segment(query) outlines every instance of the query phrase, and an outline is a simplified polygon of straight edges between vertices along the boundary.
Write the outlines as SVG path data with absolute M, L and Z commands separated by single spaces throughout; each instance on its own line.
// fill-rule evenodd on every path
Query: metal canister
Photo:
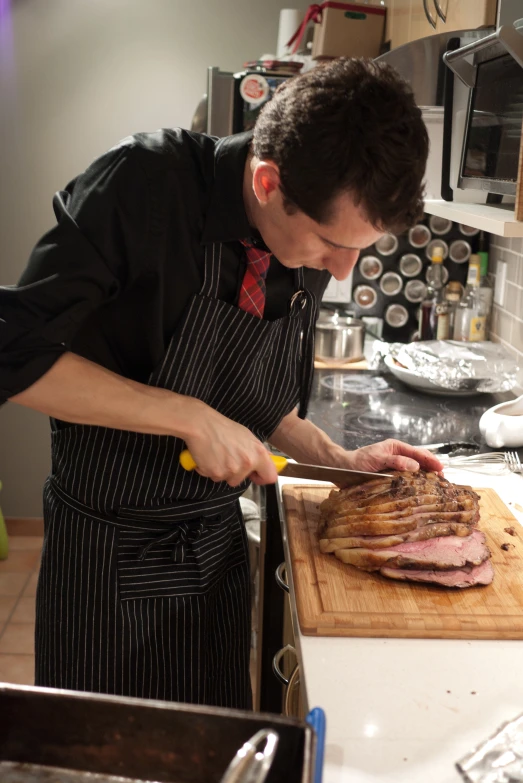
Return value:
M 447 234 L 451 231 L 453 224 L 451 220 L 433 215 L 429 221 L 429 225 L 432 232 L 437 235 L 440 236 Z
M 388 325 L 394 328 L 402 328 L 408 321 L 409 315 L 407 310 L 403 305 L 395 303 L 388 306 L 385 312 L 385 320 Z
M 468 261 L 472 252 L 471 244 L 464 240 L 456 240 L 450 244 L 449 255 L 450 259 L 456 263 L 461 264 Z
M 362 257 L 359 263 L 359 269 L 360 273 L 365 279 L 372 280 L 379 278 L 383 271 L 383 265 L 380 259 L 375 256 L 367 255 Z
M 376 242 L 374 246 L 379 253 L 384 256 L 389 256 L 394 254 L 397 250 L 399 245 L 398 240 L 396 236 L 392 234 L 386 234 Z
M 393 296 L 398 294 L 402 290 L 403 282 L 399 274 L 392 272 L 386 272 L 382 277 L 380 281 L 380 290 L 387 296 Z
M 427 226 L 423 224 L 418 224 L 409 230 L 408 236 L 408 240 L 411 246 L 418 249 L 426 247 L 431 239 L 431 233 Z
M 426 246 L 425 253 L 428 259 L 432 260 L 433 255 L 436 248 L 441 248 L 441 255 L 443 256 L 443 260 L 447 258 L 449 253 L 449 246 L 444 240 L 440 239 L 434 239 Z
M 362 284 L 356 287 L 353 292 L 353 298 L 355 303 L 362 309 L 370 309 L 377 303 L 377 292 L 369 285 Z
M 481 230 L 471 227 L 467 226 L 463 224 L 459 224 L 459 229 L 462 234 L 468 237 L 476 236 L 479 232 Z
M 413 253 L 409 253 L 402 256 L 399 262 L 399 267 L 400 271 L 404 276 L 409 278 L 417 276 L 421 272 L 423 265 L 422 259 L 417 255 Z
M 409 280 L 406 284 L 404 294 L 406 299 L 410 302 L 417 303 L 423 301 L 426 295 L 427 291 L 427 287 L 425 283 L 421 280 Z

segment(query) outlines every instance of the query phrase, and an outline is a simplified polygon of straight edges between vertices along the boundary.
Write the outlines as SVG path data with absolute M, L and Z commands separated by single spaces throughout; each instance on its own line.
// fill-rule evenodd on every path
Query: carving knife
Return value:
M 292 462 L 281 456 L 270 455 L 278 473 L 281 476 L 304 479 L 312 481 L 321 481 L 330 482 L 340 487 L 347 487 L 359 484 L 377 478 L 391 478 L 391 474 L 352 470 L 305 464 Z M 187 470 L 192 470 L 197 467 L 196 463 L 188 450 L 184 450 L 180 455 L 180 464 Z

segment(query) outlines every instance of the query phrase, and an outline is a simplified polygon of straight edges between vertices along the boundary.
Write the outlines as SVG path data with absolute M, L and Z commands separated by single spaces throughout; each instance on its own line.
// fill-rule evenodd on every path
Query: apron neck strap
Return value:
M 200 294 L 201 296 L 205 296 L 211 298 L 218 298 L 218 292 L 221 269 L 222 243 L 212 243 L 214 244 L 205 246 L 204 278 Z

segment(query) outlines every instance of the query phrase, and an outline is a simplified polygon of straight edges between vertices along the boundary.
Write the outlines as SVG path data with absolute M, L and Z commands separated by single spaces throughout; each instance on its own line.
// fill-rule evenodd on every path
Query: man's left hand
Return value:
M 413 471 L 420 469 L 439 472 L 443 469 L 443 465 L 436 456 L 426 449 L 415 447 L 395 439 L 389 439 L 345 453 L 345 459 L 339 461 L 338 467 L 345 467 L 349 469 L 360 470 L 372 472 L 380 472 L 388 470 Z

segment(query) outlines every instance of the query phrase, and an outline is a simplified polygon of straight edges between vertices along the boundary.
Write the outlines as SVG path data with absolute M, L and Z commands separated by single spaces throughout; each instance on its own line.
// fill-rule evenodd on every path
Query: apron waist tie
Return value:
M 97 511 L 65 492 L 52 478 L 48 478 L 46 484 L 57 497 L 67 506 L 92 519 L 126 529 L 141 530 L 155 535 L 138 554 L 138 560 L 144 560 L 153 546 L 169 542 L 173 544 L 172 556 L 173 562 L 184 563 L 186 545 L 196 540 L 204 530 L 217 530 L 223 521 L 223 511 L 237 501 L 242 492 L 235 491 L 225 497 L 204 501 L 182 501 L 161 509 L 164 513 L 168 510 L 172 512 L 173 518 L 160 519 L 148 509 L 147 510 L 120 508 L 117 513 Z M 215 512 L 206 515 L 205 510 Z M 216 508 L 222 509 L 216 514 Z M 168 522 L 175 522 L 174 526 Z
M 213 517 L 203 517 L 191 523 L 180 523 L 172 529 L 159 537 L 154 539 L 141 549 L 138 555 L 138 559 L 143 561 L 153 546 L 171 542 L 173 546 L 172 553 L 172 561 L 179 564 L 184 564 L 185 557 L 186 545 L 191 543 L 198 539 L 205 529 L 212 530 L 219 528 L 222 521 L 222 515 L 218 514 Z

